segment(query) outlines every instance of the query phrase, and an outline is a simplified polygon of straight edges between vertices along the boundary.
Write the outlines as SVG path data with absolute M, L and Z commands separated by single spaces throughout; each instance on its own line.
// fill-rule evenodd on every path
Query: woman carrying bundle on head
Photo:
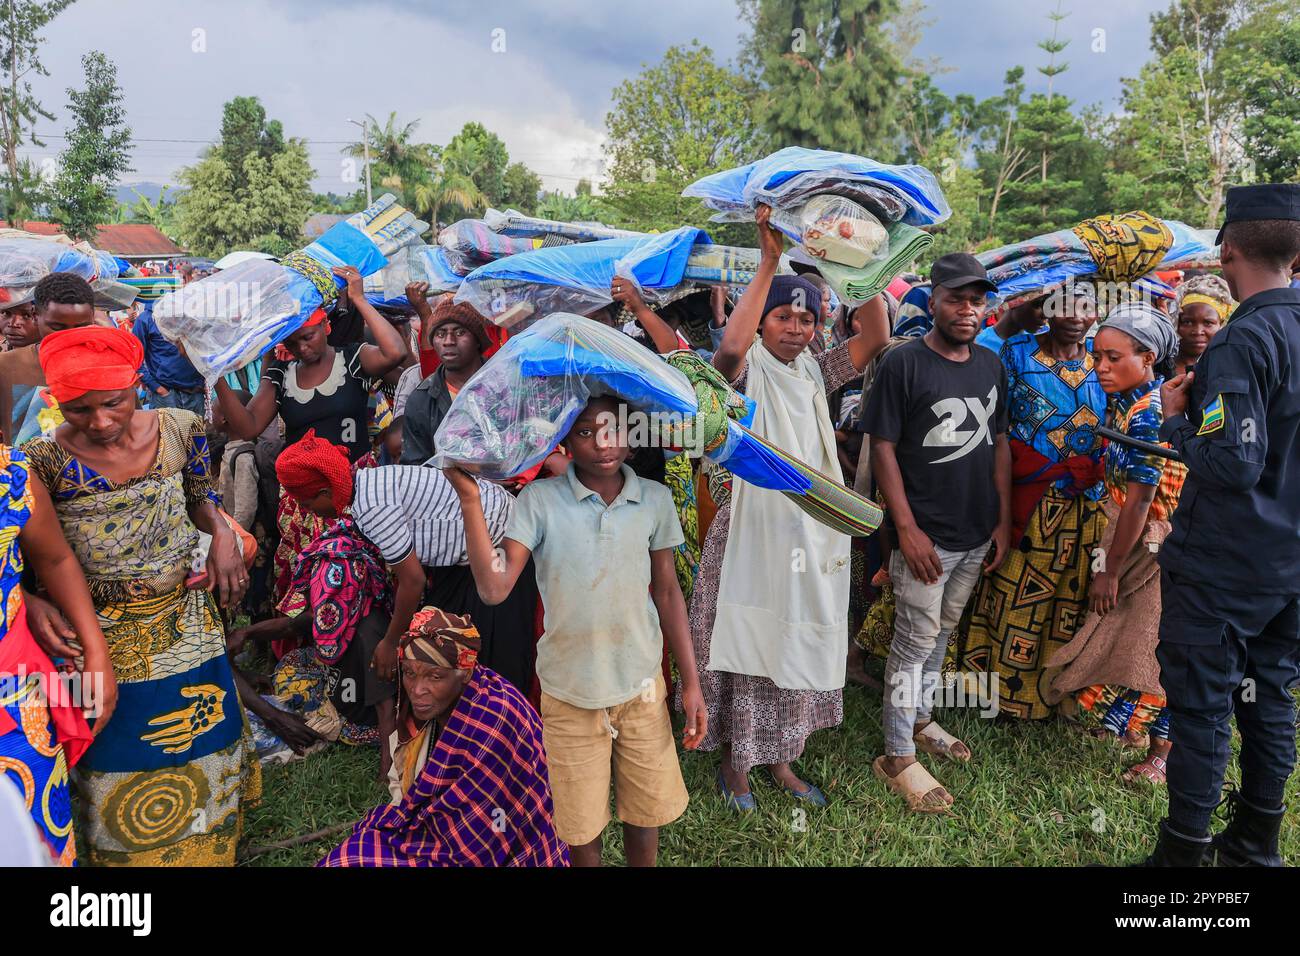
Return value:
M 283 343 L 293 360 L 273 363 L 262 374 L 261 384 L 246 408 L 224 380 L 217 381 L 216 394 L 232 437 L 252 441 L 262 434 L 278 414 L 284 422 L 286 445 L 299 441 L 310 429 L 326 440 L 346 447 L 349 459 L 354 462 L 371 451 L 368 433 L 369 399 L 374 381 L 397 367 L 408 357 L 403 337 L 365 298 L 362 277 L 356 268 L 349 266 L 332 270 L 347 283 L 347 297 L 361 315 L 376 344 L 353 344 L 337 349 L 328 343 L 330 328 L 325 309 L 318 310 Z M 302 510 L 290 496 L 282 495 L 278 518 L 281 540 L 275 556 L 277 602 L 286 594 L 295 557 L 325 528 L 322 521 Z
M 816 786 L 801 779 L 791 767 L 813 732 L 842 722 L 848 621 L 850 537 L 815 521 L 779 493 L 734 480 L 707 533 L 689 612 L 695 656 L 710 720 L 701 749 L 722 749 L 718 786 L 729 808 L 744 812 L 756 806 L 747 773 L 756 765 L 767 765 L 777 784 L 798 799 L 824 806 L 826 798 Z M 884 302 L 876 297 L 858 310 L 861 332 L 812 358 L 807 348 L 819 326 L 822 292 L 805 278 L 775 275 L 783 244 L 781 233 L 769 225 L 770 208 L 761 205 L 756 216 L 762 257 L 760 268 L 730 317 L 712 363 L 734 387 L 756 402 L 752 431 L 837 481 L 843 481 L 826 395 L 855 378 L 889 340 Z
M 1156 553 L 1171 529 L 1169 519 L 1175 509 L 1187 471 L 1185 465 L 1118 441 L 1111 441 L 1104 452 L 1107 528 L 1101 540 L 1089 590 L 1089 613 L 1072 639 L 1046 662 L 1053 677 L 1047 697 L 1055 701 L 1071 696 L 1077 705 L 1075 719 L 1097 736 L 1116 735 L 1129 747 L 1148 748 L 1147 758 L 1124 773 L 1124 781 L 1164 784 L 1166 760 L 1171 749 L 1168 715 L 1155 653 L 1161 609 L 1160 576 Z M 1160 387 L 1170 374 L 1179 341 L 1168 318 L 1147 305 L 1131 304 L 1117 307 L 1099 328 L 1094 344 L 1097 378 L 1108 396 L 1107 422 L 1110 428 L 1136 440 L 1156 444 L 1163 419 Z

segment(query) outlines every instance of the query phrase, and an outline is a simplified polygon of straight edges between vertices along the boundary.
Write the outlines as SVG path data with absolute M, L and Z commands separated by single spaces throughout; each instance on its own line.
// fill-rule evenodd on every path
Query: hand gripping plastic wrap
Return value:
M 316 309 L 334 304 L 344 283 L 330 271 L 345 264 L 357 268 L 363 277 L 379 272 L 399 250 L 421 242 L 420 235 L 428 226 L 398 204 L 394 196 L 387 193 L 367 209 L 339 223 L 301 251 L 288 255 L 278 264 L 265 260 L 248 260 L 161 297 L 153 311 L 157 325 L 168 339 L 183 344 L 189 359 L 211 387 L 219 377 L 243 367 L 296 331 Z
M 540 463 L 559 445 L 581 411 L 592 397 L 616 396 L 638 414 L 620 423 L 629 444 L 678 449 L 725 466 L 738 478 L 786 494 L 812 516 L 851 534 L 868 534 L 878 526 L 882 515 L 878 507 L 753 434 L 744 425 L 752 420 L 753 404 L 729 388 L 720 374 L 689 351 L 674 353 L 668 362 L 614 329 L 575 315 L 554 313 L 509 340 L 458 393 L 435 435 L 436 453 L 428 464 L 438 467 L 457 465 L 490 480 L 506 480 Z
M 855 201 L 883 223 L 901 221 L 914 226 L 938 225 L 952 215 L 936 176 L 923 166 L 883 164 L 858 155 L 788 146 L 759 161 L 702 178 L 685 189 L 681 195 L 703 199 L 705 205 L 718 211 L 714 221 L 751 221 L 758 204 L 767 204 L 775 210 L 795 210 L 817 195 L 838 195 Z

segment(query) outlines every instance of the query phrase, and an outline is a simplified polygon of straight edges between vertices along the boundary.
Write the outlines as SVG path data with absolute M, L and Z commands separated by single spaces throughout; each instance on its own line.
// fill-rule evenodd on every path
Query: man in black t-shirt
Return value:
M 1003 562 L 1009 547 L 1011 515 L 1006 374 L 996 354 L 973 345 L 987 308 L 987 293 L 996 289 L 977 259 L 962 253 L 938 258 L 932 269 L 934 327 L 922 337 L 892 350 L 877 372 L 863 418 L 864 430 L 870 435 L 873 475 L 886 500 L 888 520 L 898 542 L 889 565 L 896 603 L 895 631 L 886 668 L 883 716 L 886 751 L 874 764 L 875 773 L 919 812 L 942 812 L 953 798 L 916 760 L 916 749 L 960 761 L 970 760 L 970 750 L 930 718 L 949 635 L 956 626 L 983 567 L 992 570 Z

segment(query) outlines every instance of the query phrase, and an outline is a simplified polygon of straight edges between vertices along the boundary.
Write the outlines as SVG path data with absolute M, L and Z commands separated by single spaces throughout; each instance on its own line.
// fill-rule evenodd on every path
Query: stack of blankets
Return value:
M 1196 230 L 1175 220 L 1162 220 L 1140 210 L 1086 220 L 1071 229 L 1057 231 L 981 253 L 977 256 L 999 288 L 999 297 L 1006 306 L 1035 298 L 1076 279 L 1114 283 L 1154 282 L 1154 272 L 1215 263 L 1218 255 L 1211 231 Z
M 910 263 L 922 257 L 933 241 L 920 227 L 940 224 L 952 214 L 936 178 L 927 168 L 914 165 L 889 165 L 851 154 L 789 146 L 757 162 L 702 178 L 685 189 L 682 196 L 699 198 L 715 211 L 714 221 L 741 221 L 752 219 L 759 204 L 772 207 L 771 223 L 800 245 L 818 264 L 818 269 L 843 300 L 858 301 L 876 296 Z

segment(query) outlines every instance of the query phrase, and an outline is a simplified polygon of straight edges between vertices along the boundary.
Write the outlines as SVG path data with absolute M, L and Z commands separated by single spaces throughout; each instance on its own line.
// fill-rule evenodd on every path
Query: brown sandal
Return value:
M 880 756 L 873 763 L 873 771 L 878 778 L 885 782 L 889 790 L 902 796 L 911 811 L 919 813 L 948 813 L 954 800 L 936 779 L 918 762 L 909 765 L 892 778 L 884 769 L 885 757 Z M 937 791 L 943 791 L 947 802 L 936 804 L 926 803 L 926 798 Z

